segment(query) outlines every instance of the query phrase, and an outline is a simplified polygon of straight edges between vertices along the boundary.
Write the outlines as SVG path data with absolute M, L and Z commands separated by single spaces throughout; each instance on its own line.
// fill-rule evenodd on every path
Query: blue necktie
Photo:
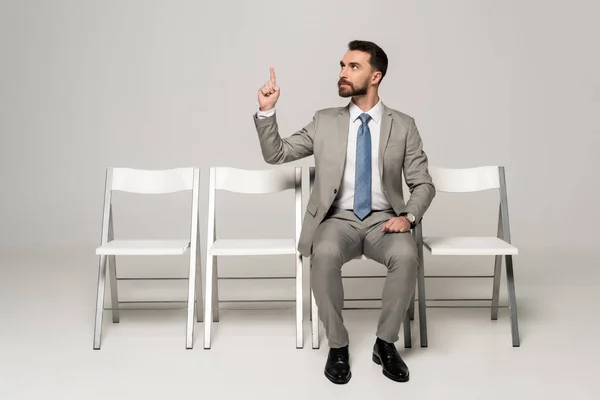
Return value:
M 371 212 L 371 179 L 372 175 L 371 168 L 371 136 L 368 123 L 371 118 L 370 114 L 364 113 L 359 116 L 362 123 L 358 130 L 356 154 L 355 177 L 354 212 L 361 221 Z

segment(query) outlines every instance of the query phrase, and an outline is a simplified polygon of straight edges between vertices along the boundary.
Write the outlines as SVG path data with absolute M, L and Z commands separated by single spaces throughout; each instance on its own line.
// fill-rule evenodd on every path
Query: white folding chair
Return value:
M 504 167 L 500 166 L 486 166 L 477 168 L 453 169 L 434 167 L 428 168 L 437 192 L 466 193 L 497 189 L 499 193 L 499 212 L 497 237 L 423 237 L 423 243 L 432 255 L 451 256 L 474 256 L 491 255 L 495 256 L 494 276 L 485 275 L 463 276 L 467 278 L 493 278 L 492 299 L 426 299 L 425 292 L 425 278 L 451 278 L 462 277 L 457 275 L 443 276 L 419 276 L 419 290 L 420 320 L 423 314 L 423 324 L 427 324 L 425 308 L 491 308 L 491 319 L 497 321 L 499 304 L 499 292 L 501 275 L 502 257 L 505 258 L 510 321 L 513 346 L 517 348 L 520 344 L 518 328 L 516 295 L 515 290 L 512 255 L 518 255 L 518 248 L 511 244 L 505 172 Z M 491 306 L 460 306 L 428 305 L 425 301 L 475 301 L 491 301 Z M 426 325 L 425 326 L 425 341 L 426 339 Z
M 302 167 L 268 169 L 264 170 L 248 170 L 224 167 L 212 167 L 210 171 L 208 217 L 205 291 L 206 295 L 205 305 L 204 340 L 204 348 L 209 349 L 211 345 L 211 336 L 212 322 L 219 320 L 219 303 L 286 302 L 295 302 L 296 316 L 296 348 L 303 348 L 303 311 L 302 276 L 303 260 L 301 255 L 297 249 L 301 227 L 302 185 Z M 215 211 L 216 205 L 216 194 L 217 190 L 243 194 L 272 194 L 289 190 L 295 190 L 295 237 L 287 239 L 217 239 Z M 251 256 L 254 255 L 293 255 L 295 259 L 296 271 L 295 277 L 283 276 L 275 279 L 295 279 L 296 287 L 296 300 L 220 300 L 218 294 L 218 282 L 220 278 L 218 273 L 217 260 L 218 256 Z M 238 277 L 235 279 L 265 279 L 262 277 Z
M 113 323 L 119 323 L 120 303 L 148 303 L 148 301 L 137 301 L 119 302 L 117 291 L 117 282 L 122 279 L 117 277 L 115 256 L 128 255 L 146 256 L 155 255 L 183 255 L 190 248 L 189 263 L 186 340 L 186 348 L 191 349 L 193 345 L 194 320 L 194 309 L 196 297 L 196 284 L 198 288 L 198 309 L 202 310 L 202 297 L 199 249 L 199 212 L 198 208 L 199 168 L 180 168 L 164 170 L 144 170 L 124 168 L 107 169 L 106 175 L 101 244 L 96 250 L 96 254 L 100 256 L 93 349 L 100 350 L 104 304 L 104 295 L 108 261 L 108 272 L 110 277 L 111 307 Z M 112 191 L 118 191 L 141 194 L 165 194 L 191 190 L 192 199 L 191 203 L 190 236 L 182 240 L 114 240 L 112 209 Z M 180 278 L 125 278 L 129 280 L 159 280 Z M 150 303 L 164 303 L 161 301 L 154 301 Z M 203 318 L 199 314 L 199 322 Z
M 319 317 L 318 310 L 311 284 L 310 289 L 311 302 L 310 307 L 311 330 L 312 336 L 312 348 L 317 350 L 320 346 L 319 329 Z M 415 297 L 414 294 L 403 324 L 404 332 L 404 342 L 405 348 L 412 348 L 412 339 L 410 321 L 414 319 L 414 311 Z M 343 275 L 342 278 L 349 279 L 385 279 L 387 275 Z M 381 297 L 376 298 L 345 298 L 344 301 L 359 302 L 382 301 Z M 315 167 L 310 167 L 309 171 L 310 183 L 310 191 L 312 192 L 315 176 Z M 344 306 L 342 310 L 377 309 L 382 307 L 348 307 Z M 418 236 L 419 230 L 413 228 L 412 233 L 417 243 L 418 248 L 421 238 Z M 360 255 L 354 260 L 369 260 L 365 255 Z

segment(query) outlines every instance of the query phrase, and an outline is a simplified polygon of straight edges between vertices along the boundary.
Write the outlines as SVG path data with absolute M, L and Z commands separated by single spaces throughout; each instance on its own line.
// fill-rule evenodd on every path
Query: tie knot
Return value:
M 362 113 L 359 117 L 363 124 L 367 124 L 370 121 L 371 117 L 368 113 Z

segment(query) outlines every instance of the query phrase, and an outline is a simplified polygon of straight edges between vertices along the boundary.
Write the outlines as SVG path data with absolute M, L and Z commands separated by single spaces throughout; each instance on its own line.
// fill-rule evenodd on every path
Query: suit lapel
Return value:
M 349 113 L 349 106 L 345 107 L 341 108 L 339 113 L 337 117 L 338 133 L 337 140 L 337 149 L 339 153 L 338 159 L 340 160 L 338 171 L 340 176 L 340 183 L 346 160 L 347 147 L 348 143 L 349 123 L 350 114 Z
M 378 164 L 380 179 L 383 179 L 384 164 L 383 163 L 385 151 L 391 131 L 392 125 L 392 115 L 390 111 L 386 106 L 382 104 L 383 107 L 381 125 L 379 145 Z

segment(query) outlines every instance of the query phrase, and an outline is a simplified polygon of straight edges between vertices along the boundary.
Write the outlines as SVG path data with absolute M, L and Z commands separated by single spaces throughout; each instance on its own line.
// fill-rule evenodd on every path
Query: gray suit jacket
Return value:
M 268 164 L 280 164 L 290 162 L 313 155 L 315 159 L 315 181 L 307 206 L 307 212 L 304 217 L 298 249 L 303 256 L 308 257 L 311 253 L 314 232 L 326 215 L 335 199 L 341 183 L 346 157 L 349 123 L 349 106 L 338 108 L 330 108 L 317 111 L 309 124 L 299 131 L 286 138 L 280 137 L 276 115 L 261 120 L 255 114 L 254 119 L 264 159 Z M 423 149 L 423 144 L 413 118 L 384 105 L 381 126 L 378 168 L 383 190 L 397 215 L 408 212 L 412 213 L 418 222 L 430 205 L 435 195 L 435 189 L 431 177 L 428 172 L 428 159 Z M 409 200 L 405 203 L 402 186 L 402 173 L 411 193 Z

